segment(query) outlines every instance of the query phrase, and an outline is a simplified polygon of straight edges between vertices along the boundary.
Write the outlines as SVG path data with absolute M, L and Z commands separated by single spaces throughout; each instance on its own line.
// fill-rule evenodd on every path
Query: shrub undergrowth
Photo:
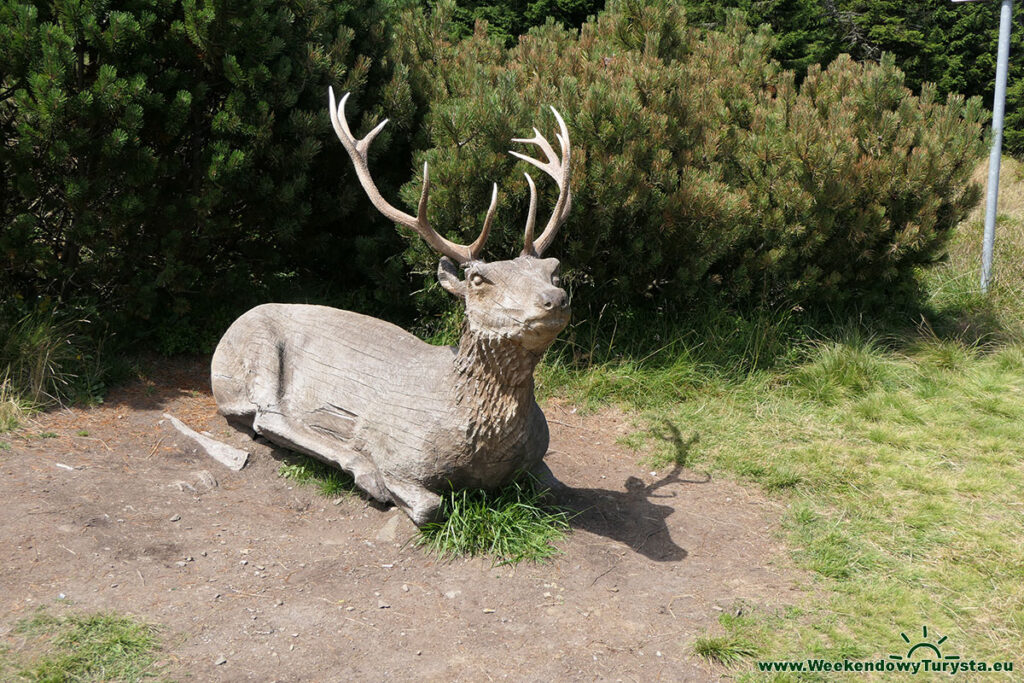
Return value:
M 413 3 L 317 2 L 284 7 L 262 0 L 194 6 L 174 0 L 113 5 L 89 2 L 65 12 L 65 0 L 7 3 L 0 12 L 0 67 L 5 95 L 0 101 L 0 130 L 11 142 L 0 157 L 2 167 L 0 329 L 34 311 L 57 310 L 61 321 L 92 319 L 72 332 L 97 348 L 106 337 L 125 347 L 139 340 L 166 354 L 209 349 L 237 313 L 266 299 L 317 300 L 409 320 L 407 265 L 428 280 L 417 296 L 421 331 L 450 324 L 453 305 L 433 282 L 437 258 L 416 238 L 405 251 L 392 226 L 369 207 L 324 114 L 324 89 L 353 90 L 348 113 L 357 136 L 386 114 L 393 121 L 376 139 L 370 161 L 385 197 L 415 205 L 420 186 L 408 170 L 430 161 L 434 180 L 428 217 L 444 234 L 461 239 L 478 230 L 491 180 L 501 185 L 500 223 L 521 226 L 528 201 L 520 165 L 505 153 L 510 138 L 554 127 L 545 105 L 556 104 L 566 116 L 574 144 L 574 210 L 554 245 L 579 312 L 644 325 L 642 318 L 677 315 L 711 301 L 738 308 L 884 303 L 894 296 L 913 296 L 910 273 L 940 256 L 950 231 L 978 195 L 966 176 L 980 142 L 981 105 L 954 97 L 940 104 L 929 87 L 913 96 L 892 62 L 855 64 L 846 58 L 810 72 L 800 85 L 770 57 L 775 39 L 766 31 L 750 31 L 737 15 L 715 30 L 689 25 L 678 4 L 618 2 L 577 32 L 552 23 L 533 29 L 508 50 L 482 27 L 462 41 L 450 1 L 425 9 Z M 47 388 L 31 378 L 28 401 L 40 392 L 62 400 L 60 376 L 88 374 L 69 357 L 61 370 L 38 349 L 54 380 Z M 496 230 L 486 256 L 505 258 L 520 251 L 520 230 Z M 550 206 L 551 184 L 542 180 L 541 206 Z M 542 5 L 578 16 L 584 6 Z M 87 396 L 103 391 L 96 372 L 86 391 Z M 55 318 L 52 340 L 68 333 Z M 739 333 L 740 343 L 773 343 Z M 755 349 L 743 358 L 762 366 Z

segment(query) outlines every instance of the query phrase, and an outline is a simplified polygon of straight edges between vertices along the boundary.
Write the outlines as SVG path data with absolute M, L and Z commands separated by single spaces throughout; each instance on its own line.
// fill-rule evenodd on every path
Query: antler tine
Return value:
M 491 202 L 480 234 L 476 240 L 469 246 L 470 256 L 474 261 L 479 255 L 479 253 L 487 239 L 492 223 L 497 205 L 498 189 L 497 182 L 493 186 Z
M 416 218 L 394 207 L 383 198 L 375 184 L 368 167 L 368 149 L 373 140 L 387 123 L 387 118 L 361 139 L 356 139 L 352 134 L 345 116 L 345 105 L 350 93 L 346 93 L 336 105 L 333 88 L 329 86 L 329 111 L 332 124 L 337 135 L 352 161 L 361 184 L 372 204 L 389 220 L 414 230 L 436 251 L 462 264 L 476 259 L 487 237 L 497 202 L 497 186 L 495 185 L 492 200 L 482 232 L 472 245 L 466 246 L 449 241 L 434 230 L 427 221 L 427 205 L 430 186 L 427 163 L 424 164 L 422 189 Z
M 512 141 L 521 143 L 534 144 L 538 145 L 546 156 L 549 163 L 557 163 L 559 158 L 555 153 L 551 145 L 535 126 L 534 129 L 534 137 L 529 139 L 523 138 L 513 138 Z M 513 154 L 530 162 L 539 167 L 543 166 L 538 160 L 532 159 L 523 155 L 513 152 Z
M 555 108 L 551 107 L 559 126 L 559 131 L 556 135 L 561 153 L 560 158 L 544 136 L 534 127 L 534 138 L 516 138 L 512 141 L 537 145 L 548 161 L 545 162 L 518 152 L 510 151 L 512 155 L 533 165 L 554 179 L 559 189 L 559 195 L 552 215 L 539 238 L 533 240 L 533 223 L 535 219 L 535 189 L 532 178 L 528 178 L 531 189 L 531 208 L 527 226 L 522 256 L 540 256 L 550 244 L 571 208 L 571 189 L 569 184 L 571 168 L 571 150 L 567 128 L 561 116 Z
M 526 178 L 530 189 L 530 201 L 524 237 L 524 250 L 523 255 L 534 255 L 534 253 L 527 253 L 527 251 L 532 251 L 532 246 L 534 242 L 534 231 L 536 219 L 537 195 L 535 183 L 530 175 L 524 172 Z

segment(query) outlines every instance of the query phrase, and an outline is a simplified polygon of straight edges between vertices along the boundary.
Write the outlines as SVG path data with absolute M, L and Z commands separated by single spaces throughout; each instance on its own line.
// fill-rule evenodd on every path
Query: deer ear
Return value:
M 459 279 L 457 267 L 455 263 L 447 257 L 442 257 L 439 263 L 437 276 L 438 280 L 442 287 L 452 294 L 464 299 L 466 295 L 466 283 Z

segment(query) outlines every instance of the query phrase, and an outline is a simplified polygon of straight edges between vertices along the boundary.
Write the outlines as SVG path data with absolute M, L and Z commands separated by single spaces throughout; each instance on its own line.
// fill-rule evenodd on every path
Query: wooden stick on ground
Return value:
M 194 431 L 179 420 L 168 413 L 164 413 L 164 417 L 180 432 L 197 443 L 209 456 L 233 470 L 238 471 L 242 469 L 246 463 L 249 456 L 248 452 L 231 446 Z

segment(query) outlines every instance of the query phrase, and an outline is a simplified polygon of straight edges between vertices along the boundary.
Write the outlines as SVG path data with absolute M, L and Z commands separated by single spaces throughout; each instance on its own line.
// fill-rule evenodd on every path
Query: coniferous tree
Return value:
M 549 18 L 566 27 L 577 27 L 604 8 L 606 0 L 515 0 L 496 2 L 492 0 L 458 0 L 452 10 L 452 18 L 458 35 L 470 35 L 477 21 L 482 20 L 487 22 L 489 33 L 509 46 L 532 27 L 545 23 Z
M 553 121 L 545 105 L 553 104 L 565 113 L 574 147 L 574 210 L 549 253 L 562 258 L 564 278 L 581 308 L 617 304 L 624 310 L 652 305 L 679 309 L 699 297 L 808 304 L 887 303 L 913 289 L 915 269 L 940 257 L 950 232 L 977 200 L 978 190 L 967 181 L 980 151 L 981 103 L 954 96 L 943 104 L 932 86 L 913 96 L 891 57 L 863 65 L 841 57 L 825 70 L 813 66 L 802 83 L 772 60 L 773 38 L 767 31 L 752 33 L 736 16 L 719 32 L 691 26 L 673 4 L 622 2 L 575 34 L 552 23 L 533 30 L 508 51 L 482 27 L 465 43 L 448 43 L 437 25 L 409 42 L 431 46 L 424 63 L 435 86 L 426 123 L 431 147 L 417 156 L 416 169 L 428 160 L 431 170 L 430 221 L 463 242 L 477 233 L 489 200 L 490 182 L 500 184 L 498 218 L 488 246 L 488 258 L 506 258 L 517 253 L 528 197 L 522 166 L 506 153 L 509 138 L 526 136 L 534 125 L 551 134 Z M 413 239 L 406 257 L 425 275 L 435 269 L 435 256 Z M 425 311 L 443 310 L 447 300 L 430 288 L 420 299 Z M 403 189 L 407 205 L 418 201 L 421 180 L 415 178 Z M 541 207 L 550 205 L 552 187 L 541 178 Z
M 978 96 L 991 108 L 993 97 L 1000 3 L 996 1 L 955 4 L 945 0 L 922 0 L 916 3 L 897 0 L 682 0 L 691 21 L 712 28 L 724 26 L 728 9 L 740 9 L 749 26 L 770 25 L 777 38 L 772 56 L 795 71 L 799 80 L 812 64 L 827 65 L 841 52 L 849 53 L 856 59 L 878 61 L 884 53 L 893 55 L 897 66 L 905 73 L 907 86 L 918 93 L 925 83 L 934 83 L 940 98 L 949 93 Z M 1024 61 L 1011 58 L 1007 105 L 1005 148 L 1015 155 L 1024 154 Z M 1024 51 L 1024 20 L 1018 7 L 1011 39 L 1011 54 L 1018 55 Z
M 343 282 L 346 273 L 372 278 L 370 264 L 358 259 L 389 233 L 367 218 L 348 178 L 348 162 L 329 145 L 333 134 L 325 113 L 326 86 L 357 92 L 352 109 L 369 106 L 401 89 L 382 60 L 389 39 L 388 24 L 374 3 L 362 0 L 337 3 L 308 0 L 58 0 L 32 3 L 13 0 L 0 6 L 0 169 L 2 177 L 0 256 L 4 263 L 0 289 L 13 313 L 25 312 L 44 299 L 101 307 L 107 319 L 140 332 L 159 327 L 167 350 L 196 347 L 195 335 L 218 309 L 243 307 L 284 277 L 305 275 Z M 388 149 L 388 138 L 380 139 L 378 151 Z M 215 339 L 218 329 L 201 332 Z M 351 268 L 337 268 L 344 257 Z

